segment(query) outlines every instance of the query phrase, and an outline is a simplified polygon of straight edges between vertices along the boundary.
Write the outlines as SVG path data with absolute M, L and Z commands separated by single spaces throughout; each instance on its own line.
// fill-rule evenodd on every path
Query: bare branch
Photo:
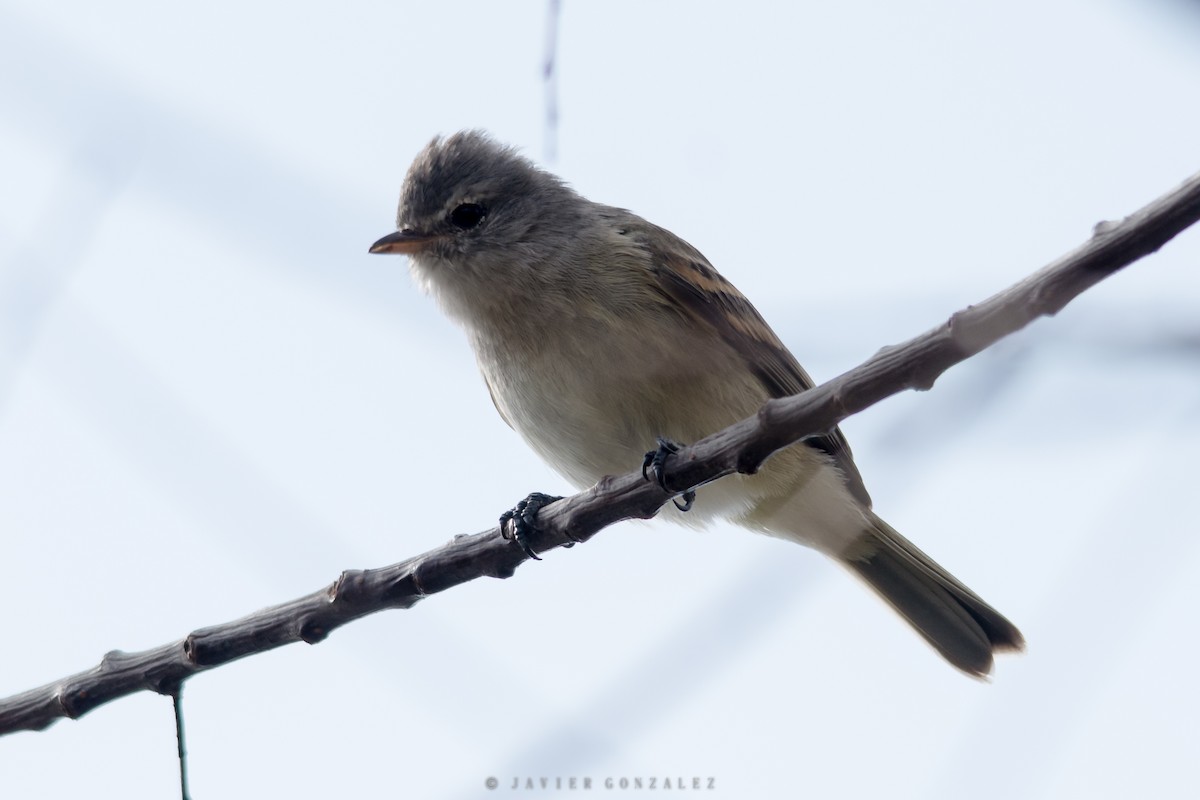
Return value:
M 843 419 L 905 389 L 927 390 L 943 372 L 1041 316 L 1054 314 L 1090 286 L 1157 249 L 1200 218 L 1200 177 L 1199 173 L 1174 190 L 1119 223 L 1100 223 L 1088 242 L 1023 281 L 981 303 L 957 312 L 945 323 L 898 346 L 884 348 L 865 363 L 801 395 L 768 402 L 756 415 L 682 449 L 668 462 L 667 481 L 675 487 L 696 486 L 735 472 L 753 472 L 774 452 L 805 437 L 827 431 Z M 95 668 L 0 701 L 0 733 L 42 729 L 61 717 L 76 718 L 110 700 L 145 689 L 171 695 L 192 675 L 237 659 L 297 641 L 316 643 L 347 622 L 388 608 L 409 608 L 422 598 L 479 577 L 507 578 L 528 557 L 496 527 L 482 533 L 458 536 L 446 545 L 400 563 L 378 569 L 345 571 L 330 587 L 225 624 L 194 631 L 183 640 L 139 653 L 110 652 Z M 654 483 L 634 473 L 607 478 L 588 490 L 542 509 L 530 545 L 540 552 L 575 541 L 586 541 L 606 526 L 623 519 L 652 517 L 669 497 Z

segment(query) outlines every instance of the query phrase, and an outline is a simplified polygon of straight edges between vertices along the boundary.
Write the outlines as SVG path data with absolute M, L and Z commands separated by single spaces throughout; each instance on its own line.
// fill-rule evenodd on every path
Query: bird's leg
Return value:
M 655 450 L 649 451 L 645 454 L 642 467 L 643 479 L 650 480 L 649 472 L 654 472 L 654 479 L 663 490 L 673 494 L 673 490 L 666 486 L 664 469 L 666 463 L 670 456 L 678 452 L 683 445 L 665 437 L 659 436 L 655 438 L 659 447 Z M 673 497 L 672 501 L 679 510 L 685 512 L 690 510 L 696 497 L 695 489 L 689 489 L 679 494 L 683 502 Z
M 528 537 L 536 527 L 536 516 L 542 508 L 564 498 L 535 492 L 519 502 L 514 508 L 503 513 L 499 518 L 500 526 L 503 536 L 518 543 L 532 560 L 542 560 L 528 544 Z M 572 542 L 563 546 L 572 547 L 576 542 Z

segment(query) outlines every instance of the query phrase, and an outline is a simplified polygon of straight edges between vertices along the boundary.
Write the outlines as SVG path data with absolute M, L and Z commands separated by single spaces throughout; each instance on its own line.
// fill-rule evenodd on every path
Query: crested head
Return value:
M 545 239 L 546 219 L 585 202 L 556 176 L 541 169 L 511 147 L 498 143 L 482 131 L 471 130 L 433 139 L 415 158 L 404 180 L 397 217 L 397 227 L 436 237 L 427 254 L 459 262 L 507 248 L 527 248 Z
M 414 276 L 455 316 L 466 322 L 489 310 L 508 314 L 508 302 L 515 293 L 541 297 L 555 285 L 573 281 L 571 265 L 578 262 L 579 239 L 596 215 L 594 206 L 554 175 L 537 167 L 513 148 L 498 143 L 482 131 L 465 131 L 434 139 L 415 157 L 403 183 L 397 218 L 398 231 L 374 244 L 372 252 L 397 252 L 409 255 Z
M 397 220 L 399 228 L 423 229 L 448 215 L 455 202 L 503 194 L 528 192 L 540 172 L 534 164 L 511 147 L 501 144 L 482 131 L 469 130 L 456 133 L 448 137 L 436 136 L 414 159 L 404 180 Z M 541 172 L 542 177 L 558 182 L 553 176 Z

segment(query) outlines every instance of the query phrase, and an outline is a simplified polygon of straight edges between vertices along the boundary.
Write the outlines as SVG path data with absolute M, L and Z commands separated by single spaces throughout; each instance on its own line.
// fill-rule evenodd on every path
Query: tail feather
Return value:
M 870 517 L 872 525 L 843 557 L 845 565 L 857 574 L 902 616 L 950 663 L 972 676 L 984 678 L 992 671 L 994 652 L 1023 650 L 1025 641 L 1018 629 L 1009 621 L 883 521 L 872 513 Z

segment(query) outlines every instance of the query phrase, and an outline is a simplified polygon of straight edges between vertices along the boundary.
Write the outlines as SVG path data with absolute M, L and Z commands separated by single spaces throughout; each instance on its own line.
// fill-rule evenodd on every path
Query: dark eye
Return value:
M 457 206 L 449 215 L 449 221 L 458 228 L 464 230 L 472 229 L 481 223 L 487 214 L 486 209 L 481 205 L 473 203 L 464 203 Z

